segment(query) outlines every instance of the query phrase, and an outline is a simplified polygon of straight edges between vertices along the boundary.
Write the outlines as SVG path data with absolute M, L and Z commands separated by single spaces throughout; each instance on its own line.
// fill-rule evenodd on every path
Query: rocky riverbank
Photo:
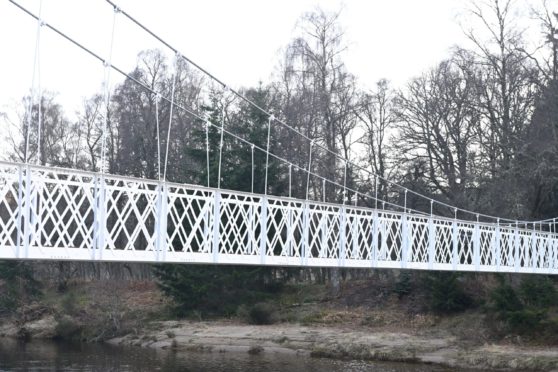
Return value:
M 202 317 L 203 313 L 192 313 L 190 320 L 177 320 L 171 311 L 168 301 L 153 282 L 96 282 L 76 283 L 63 292 L 47 289 L 41 299 L 18 308 L 11 316 L 0 319 L 0 336 L 27 339 L 53 338 L 81 342 L 99 342 L 144 347 L 218 353 L 226 352 L 249 353 L 282 353 L 342 359 L 397 361 L 436 364 L 460 369 L 558 371 L 558 346 L 542 338 L 524 338 L 501 332 L 495 335 L 494 328 L 498 328 L 481 308 L 453 314 L 439 315 L 423 310 L 420 298 L 409 296 L 402 299 L 385 289 L 376 281 L 373 286 L 365 282 L 356 282 L 346 286 L 341 297 L 332 299 L 327 297 L 322 286 L 303 286 L 284 291 L 260 310 L 266 310 L 268 325 L 252 325 L 255 319 L 245 316 L 256 307 L 243 307 L 235 315 L 209 319 Z
M 167 321 L 151 323 L 137 333 L 109 340 L 110 344 L 206 352 L 289 353 L 331 358 L 411 362 L 437 364 L 457 368 L 553 371 L 558 369 L 558 348 L 546 347 L 542 348 L 489 344 L 477 346 L 467 346 L 454 337 L 436 337 L 420 336 L 397 332 L 382 332 L 334 327 L 304 326 L 289 324 L 258 326 L 218 322 Z

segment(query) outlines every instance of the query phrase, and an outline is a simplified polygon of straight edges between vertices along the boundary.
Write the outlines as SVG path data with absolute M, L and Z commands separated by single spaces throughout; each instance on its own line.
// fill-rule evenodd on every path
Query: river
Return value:
M 439 372 L 456 370 L 424 365 L 354 361 L 346 361 L 277 354 L 250 355 L 246 353 L 221 353 L 181 352 L 133 347 L 119 347 L 103 344 L 74 344 L 49 341 L 34 341 L 26 343 L 4 338 L 0 340 L 0 371 L 197 371 L 246 371 L 279 372 L 312 371 L 353 372 L 366 371 L 385 372 L 434 371 Z

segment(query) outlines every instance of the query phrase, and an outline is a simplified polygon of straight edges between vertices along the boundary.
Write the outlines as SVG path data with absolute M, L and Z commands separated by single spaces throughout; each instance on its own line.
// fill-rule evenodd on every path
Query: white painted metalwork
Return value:
M 558 273 L 558 236 L 553 232 L 493 224 L 359 207 L 240 192 L 65 169 L 0 162 L 0 258 L 63 260 L 166 262 L 330 267 L 393 268 L 472 271 L 518 272 L 548 274 Z

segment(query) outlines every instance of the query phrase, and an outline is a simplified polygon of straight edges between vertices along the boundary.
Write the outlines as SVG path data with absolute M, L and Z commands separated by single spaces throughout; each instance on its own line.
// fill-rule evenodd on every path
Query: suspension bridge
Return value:
M 310 149 L 308 163 L 304 169 L 270 151 L 269 134 L 273 125 L 280 125 L 295 130 L 229 87 L 179 52 L 130 15 L 109 1 L 116 17 L 122 15 L 169 47 L 179 59 L 184 59 L 237 96 L 247 101 L 269 116 L 266 148 L 253 144 L 221 125 L 213 123 L 194 111 L 174 101 L 174 81 L 172 97 L 165 97 L 135 79 L 101 56 L 14 1 L 9 1 L 37 22 L 37 46 L 41 29 L 45 27 L 102 63 L 105 68 L 106 103 L 108 108 L 110 71 L 116 71 L 168 103 L 171 109 L 167 136 L 171 135 L 172 109 L 182 110 L 205 123 L 206 136 L 212 125 L 219 131 L 222 149 L 223 135 L 231 136 L 253 149 L 266 153 L 266 176 L 264 193 L 243 192 L 216 187 L 173 183 L 166 180 L 168 144 L 158 179 L 153 180 L 108 174 L 103 165 L 99 172 L 34 165 L 27 157 L 23 163 L 0 162 L 0 259 L 154 262 L 363 268 L 384 268 L 535 273 L 542 274 L 558 274 L 558 236 L 555 230 L 555 219 L 540 221 L 517 221 L 490 216 L 454 207 L 430 198 L 386 180 L 399 189 L 405 198 L 401 205 L 378 198 L 378 175 L 374 175 L 374 194 L 370 195 L 349 188 L 346 183 L 347 164 L 364 172 L 368 171 L 334 153 L 344 167 L 344 181 L 340 183 L 312 172 L 312 149 L 321 145 L 306 137 Z M 288 167 L 289 195 L 267 195 L 267 172 L 270 156 Z M 343 202 L 318 201 L 309 190 L 310 176 L 321 180 L 323 185 L 340 189 Z M 290 197 L 291 174 L 293 167 L 307 174 L 306 197 L 301 199 Z M 407 193 L 428 200 L 431 213 L 407 208 Z M 450 209 L 454 217 L 440 216 L 433 213 L 434 204 Z M 106 126 L 102 137 L 101 164 L 106 165 Z M 458 214 L 471 215 L 473 219 L 458 218 Z M 40 93 L 32 93 L 31 105 Z M 159 143 L 159 160 L 163 159 Z M 24 145 L 29 146 L 29 134 Z

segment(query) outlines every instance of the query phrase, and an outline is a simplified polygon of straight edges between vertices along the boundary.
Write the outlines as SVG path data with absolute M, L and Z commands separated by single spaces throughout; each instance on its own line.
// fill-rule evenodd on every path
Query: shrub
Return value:
M 491 293 L 491 304 L 488 309 L 507 325 L 509 331 L 514 333 L 526 335 L 553 335 L 557 325 L 555 320 L 549 319 L 548 312 L 550 307 L 556 305 L 556 290 L 552 281 L 548 277 L 540 276 L 527 276 L 523 278 L 517 291 L 506 281 L 503 275 L 498 276 L 499 284 Z
M 521 310 L 508 312 L 506 315 L 506 320 L 510 327 L 510 329 L 517 333 L 524 334 L 528 334 L 540 330 L 543 322 L 547 317 L 546 311 L 538 309 L 531 309 L 527 308 Z
M 427 294 L 431 310 L 440 313 L 453 313 L 463 311 L 475 305 L 472 298 L 464 291 L 459 280 L 459 274 L 451 272 L 432 272 L 425 275 L 423 281 L 423 285 Z
M 255 305 L 249 306 L 242 305 L 238 308 L 237 315 L 243 318 L 250 324 L 260 325 L 273 324 L 276 319 L 276 314 L 275 310 L 271 304 L 267 303 L 256 303 Z
M 399 299 L 400 299 L 409 294 L 410 294 L 412 288 L 411 281 L 411 276 L 410 272 L 406 271 L 402 271 L 404 272 L 401 272 L 398 279 L 395 284 L 393 292 L 397 294 Z
M 28 302 L 41 294 L 39 282 L 34 277 L 32 266 L 24 262 L 8 261 L 0 261 L 0 313 L 10 313 L 16 310 L 20 305 Z
M 77 301 L 77 297 L 74 292 L 67 292 L 62 298 L 60 303 L 63 310 L 64 310 L 65 314 L 72 315 L 76 313 L 77 309 L 76 303 Z
M 196 266 L 182 265 L 170 265 L 156 265 L 154 269 L 160 287 L 165 294 L 173 299 L 177 315 L 182 316 L 194 313 L 196 311 L 200 311 L 206 314 L 221 315 L 233 315 L 241 304 L 249 305 L 266 300 L 281 287 L 282 283 L 273 276 L 271 268 L 260 268 L 248 267 L 200 265 Z
M 492 309 L 496 311 L 501 318 L 506 318 L 509 312 L 514 312 L 519 311 L 523 309 L 523 305 L 516 293 L 509 283 L 506 282 L 503 276 L 498 276 L 499 284 L 491 293 L 492 304 Z
M 62 316 L 57 322 L 55 329 L 56 337 L 57 339 L 70 340 L 80 340 L 82 335 L 82 326 L 78 324 L 75 320 L 67 316 Z
M 546 308 L 557 304 L 557 291 L 551 279 L 547 276 L 535 275 L 527 275 L 521 282 L 519 290 L 522 298 L 526 306 L 531 306 L 541 308 Z

